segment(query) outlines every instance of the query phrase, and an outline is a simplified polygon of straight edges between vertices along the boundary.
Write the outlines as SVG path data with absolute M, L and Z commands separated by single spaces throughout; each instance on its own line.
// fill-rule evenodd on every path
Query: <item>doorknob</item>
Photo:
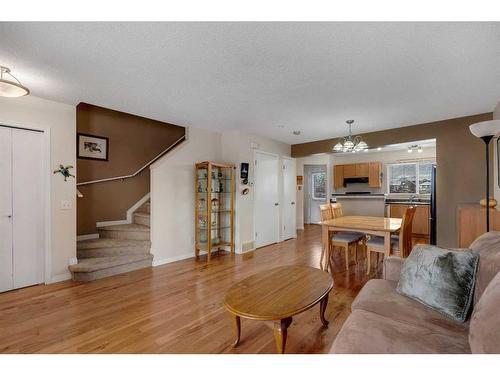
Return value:
M 276 203 L 273 205 L 277 206 L 280 204 L 278 203 Z
M 296 202 L 291 202 L 291 205 L 294 205 L 295 203 Z

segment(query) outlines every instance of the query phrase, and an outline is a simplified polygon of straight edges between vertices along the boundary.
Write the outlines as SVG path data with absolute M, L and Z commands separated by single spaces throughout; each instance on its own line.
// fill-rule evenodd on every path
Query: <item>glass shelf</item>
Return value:
M 221 227 L 212 227 L 211 230 L 212 231 L 225 229 L 229 229 L 232 227 L 230 226 L 225 226 Z M 208 228 L 198 228 L 199 231 L 208 231 Z
M 215 177 L 210 180 L 223 181 L 231 181 L 231 178 L 221 178 Z M 205 181 L 209 180 L 205 177 L 203 178 L 198 178 L 198 181 Z
M 235 208 L 234 199 L 236 192 L 235 186 L 236 178 L 235 174 L 236 166 L 231 164 L 221 164 L 208 161 L 204 161 L 196 164 L 195 189 L 195 212 L 196 218 L 195 239 L 196 243 L 195 248 L 195 252 L 196 256 L 206 251 L 208 264 L 210 261 L 211 255 L 211 251 L 216 251 L 224 249 L 229 250 L 234 254 L 234 210 Z

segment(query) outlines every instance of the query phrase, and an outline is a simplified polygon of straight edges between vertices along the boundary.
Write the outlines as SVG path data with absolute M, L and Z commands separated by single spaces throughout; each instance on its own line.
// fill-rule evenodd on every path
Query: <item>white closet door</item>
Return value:
M 262 247 L 279 241 L 279 211 L 278 180 L 278 173 L 279 161 L 278 156 L 256 152 L 255 157 L 256 165 L 255 165 L 254 188 L 255 219 L 256 242 L 256 247 Z
M 10 128 L 0 127 L 0 292 L 13 289 L 12 266 L 12 196 L 12 131 Z
M 295 204 L 296 198 L 296 166 L 295 159 L 283 158 L 283 221 L 284 225 L 283 238 L 285 240 L 296 237 L 296 208 Z
M 44 218 L 43 213 L 44 201 L 44 191 L 42 174 L 43 168 L 43 133 L 12 129 L 12 161 L 13 217 L 12 215 L 13 229 L 13 287 L 17 288 L 42 283 L 44 276 Z

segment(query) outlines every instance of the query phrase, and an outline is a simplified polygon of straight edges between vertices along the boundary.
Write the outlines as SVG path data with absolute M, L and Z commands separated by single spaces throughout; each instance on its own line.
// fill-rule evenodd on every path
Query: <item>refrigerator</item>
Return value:
M 430 223 L 430 244 L 436 245 L 437 237 L 437 217 L 436 194 L 436 177 L 437 169 L 435 164 L 433 164 L 431 172 L 431 186 L 430 209 L 430 215 L 429 219 Z

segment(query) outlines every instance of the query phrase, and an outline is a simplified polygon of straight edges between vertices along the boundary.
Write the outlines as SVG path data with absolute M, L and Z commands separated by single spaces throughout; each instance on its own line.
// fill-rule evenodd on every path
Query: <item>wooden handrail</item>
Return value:
M 163 156 L 172 149 L 186 139 L 185 133 L 184 135 L 150 161 L 134 173 L 133 174 L 108 178 L 95 180 L 82 182 L 75 184 L 78 186 L 80 186 L 92 184 L 117 180 L 123 180 L 137 176 L 141 172 Z

